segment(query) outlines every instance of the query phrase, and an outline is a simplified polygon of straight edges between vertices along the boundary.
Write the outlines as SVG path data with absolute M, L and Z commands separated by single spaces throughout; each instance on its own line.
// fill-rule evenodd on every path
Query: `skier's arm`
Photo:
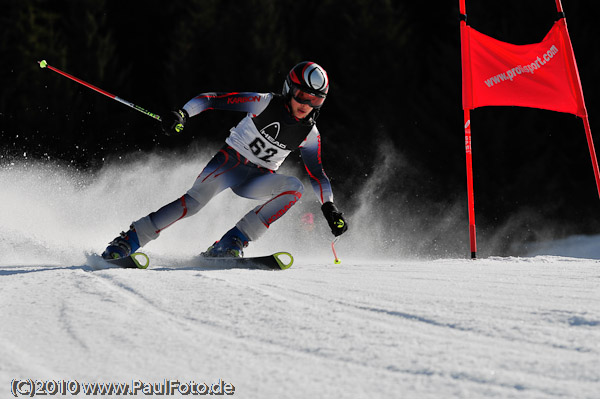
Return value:
M 255 115 L 259 115 L 266 107 L 274 95 L 271 93 L 263 93 L 247 92 L 239 93 L 203 93 L 191 99 L 179 110 L 167 113 L 161 118 L 161 122 L 163 130 L 167 135 L 177 134 L 181 132 L 189 118 L 211 109 L 238 111 L 249 113 Z
M 338 236 L 347 231 L 348 226 L 342 214 L 337 208 L 333 202 L 333 195 L 329 178 L 326 175 L 322 166 L 321 157 L 321 137 L 315 125 L 300 147 L 301 154 L 307 171 L 311 179 L 311 183 L 316 194 L 322 204 L 321 208 L 331 230 L 333 235 Z
M 333 195 L 330 181 L 323 168 L 321 160 L 321 137 L 315 125 L 299 148 L 300 149 L 301 155 L 312 186 L 315 193 L 321 204 L 328 202 L 333 202 Z
M 242 93 L 203 93 L 195 97 L 186 103 L 183 108 L 187 113 L 188 117 L 192 117 L 206 110 L 212 109 L 236 111 L 246 112 L 256 115 L 260 114 L 266 107 L 272 98 L 272 93 L 240 92 Z

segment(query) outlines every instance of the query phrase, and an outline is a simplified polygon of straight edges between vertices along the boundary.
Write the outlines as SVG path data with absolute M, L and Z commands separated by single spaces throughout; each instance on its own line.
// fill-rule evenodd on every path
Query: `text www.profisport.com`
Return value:
M 538 57 L 532 62 L 524 66 L 523 65 L 519 65 L 504 72 L 491 77 L 485 80 L 484 81 L 487 87 L 491 87 L 502 82 L 509 81 L 513 81 L 514 78 L 524 73 L 534 74 L 536 70 L 542 68 L 546 63 L 550 62 L 555 55 L 559 52 L 558 48 L 553 44 L 545 53 Z

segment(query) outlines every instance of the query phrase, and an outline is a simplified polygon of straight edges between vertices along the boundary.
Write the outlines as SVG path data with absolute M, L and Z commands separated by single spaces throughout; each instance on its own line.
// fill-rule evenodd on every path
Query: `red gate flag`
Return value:
M 485 106 L 517 106 L 538 108 L 574 114 L 582 118 L 593 168 L 597 189 L 600 197 L 600 169 L 596 156 L 582 90 L 581 83 L 562 7 L 561 0 L 555 0 L 559 18 L 540 44 L 516 45 L 496 40 L 479 32 L 467 25 L 467 20 L 465 0 L 459 0 L 461 47 L 462 87 L 467 175 L 467 188 L 471 258 L 477 257 L 472 158 L 472 141 L 470 111 L 475 108 Z
M 463 109 L 472 109 L 484 106 L 517 106 L 538 108 L 574 114 L 581 117 L 587 116 L 578 71 L 567 31 L 565 19 L 560 18 L 540 43 L 524 45 L 516 45 L 500 41 L 481 33 L 467 25 L 467 39 L 468 52 L 467 57 L 470 65 L 465 65 L 470 73 L 471 80 L 466 77 L 463 87 Z

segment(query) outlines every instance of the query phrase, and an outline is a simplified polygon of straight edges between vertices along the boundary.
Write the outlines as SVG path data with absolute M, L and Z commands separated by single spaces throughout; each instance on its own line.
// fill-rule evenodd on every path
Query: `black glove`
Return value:
M 325 202 L 321 208 L 323 213 L 330 227 L 332 232 L 336 237 L 346 232 L 348 228 L 347 223 L 343 217 L 342 213 L 338 211 L 335 205 L 331 202 Z
M 175 135 L 180 133 L 184 128 L 186 122 L 189 116 L 185 110 L 180 110 L 176 111 L 172 111 L 168 112 L 165 116 L 161 117 L 161 125 L 163 132 L 167 135 Z

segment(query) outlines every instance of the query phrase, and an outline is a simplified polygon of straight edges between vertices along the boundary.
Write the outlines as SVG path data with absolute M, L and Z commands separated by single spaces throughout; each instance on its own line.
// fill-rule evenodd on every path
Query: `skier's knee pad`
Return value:
M 186 216 L 190 216 L 196 214 L 202 207 L 202 205 L 191 196 L 189 194 L 185 194 L 184 197 L 188 215 Z
M 281 192 L 286 192 L 291 191 L 299 194 L 298 197 L 301 197 L 304 191 L 304 186 L 300 180 L 298 178 L 290 176 L 286 179 L 285 183 L 281 188 Z

